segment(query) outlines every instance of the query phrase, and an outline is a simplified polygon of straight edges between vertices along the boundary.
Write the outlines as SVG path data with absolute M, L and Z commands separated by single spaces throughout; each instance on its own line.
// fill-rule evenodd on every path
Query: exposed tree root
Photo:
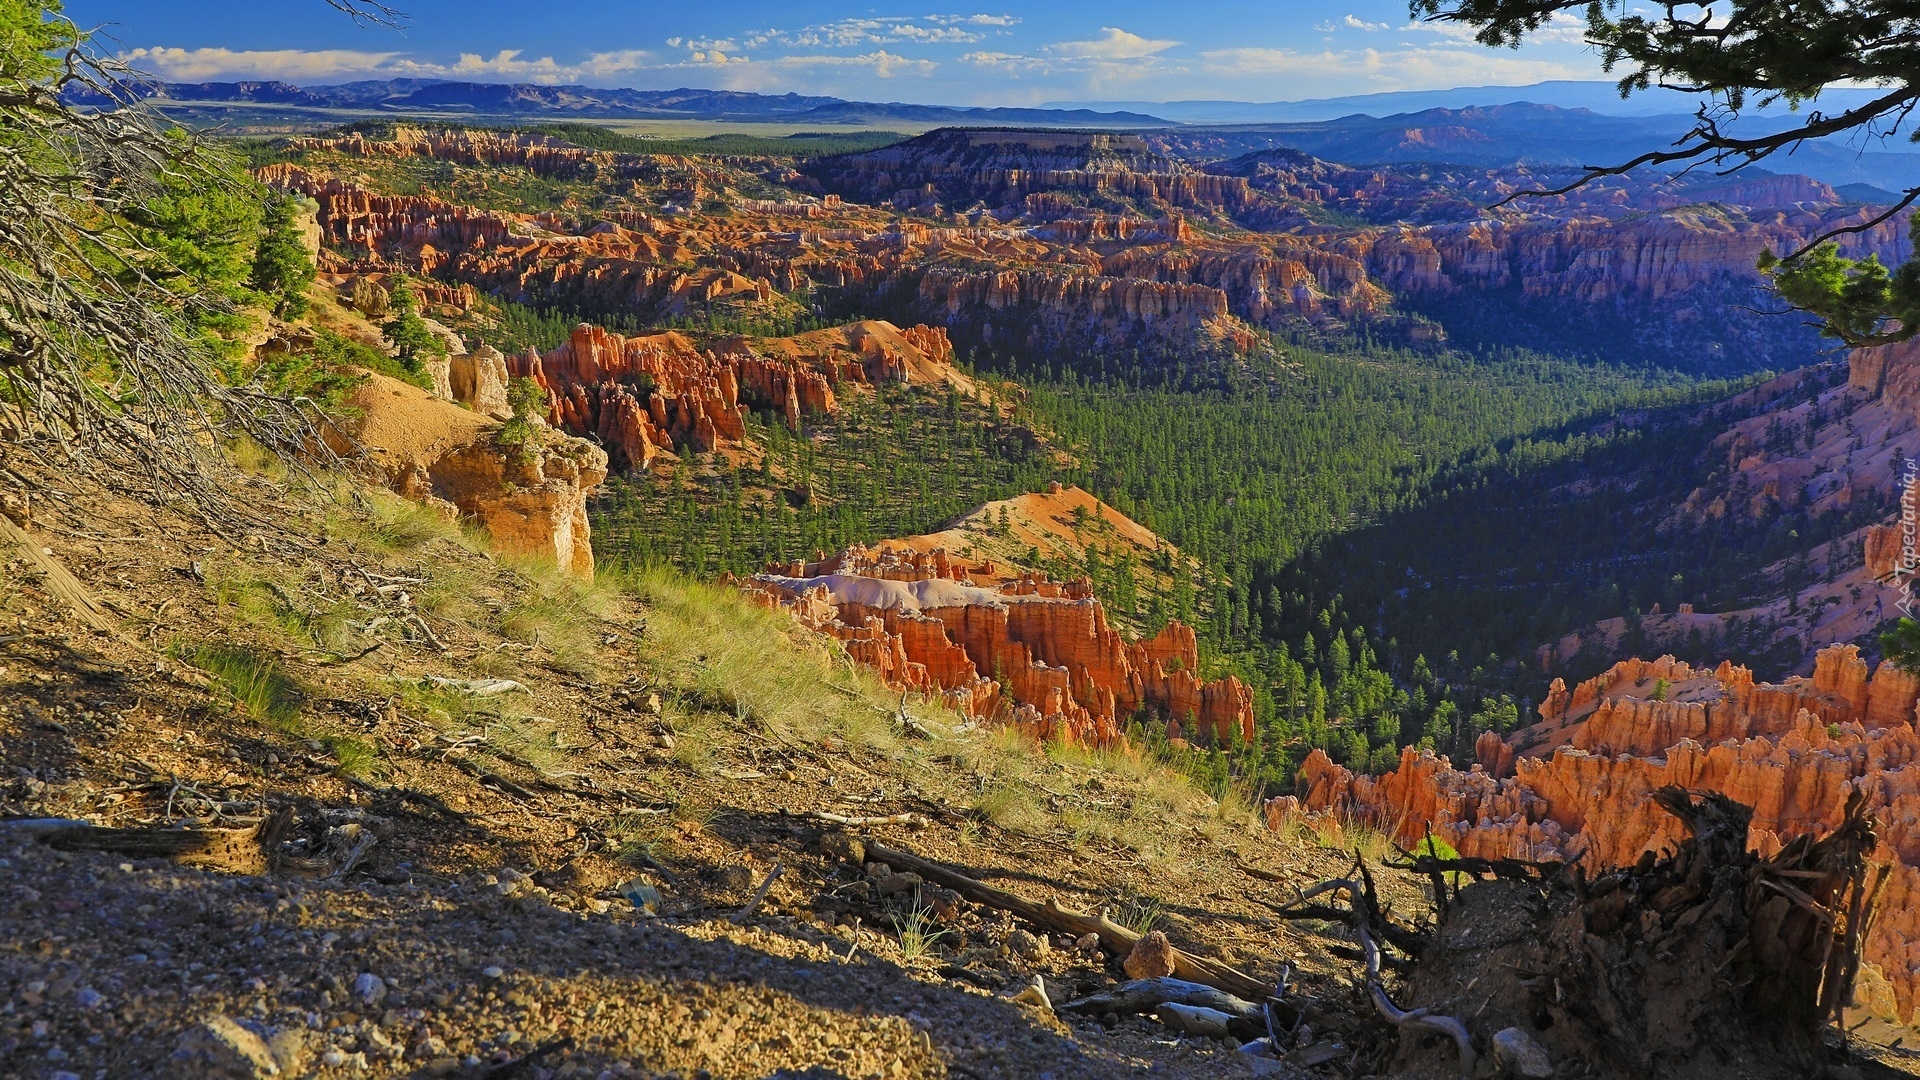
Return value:
M 1388 940 L 1413 959 L 1400 1008 L 1384 983 L 1379 942 L 1386 928 L 1367 869 L 1308 891 L 1287 915 L 1312 919 L 1336 908 L 1313 899 L 1344 892 L 1365 963 L 1364 989 L 1401 1037 L 1386 1070 L 1397 1076 L 1473 1075 L 1476 1058 L 1496 1050 L 1494 1038 L 1539 1047 L 1556 1063 L 1583 1062 L 1590 1076 L 1770 1079 L 1819 1075 L 1826 1062 L 1825 1035 L 1849 1002 L 1884 875 L 1866 861 L 1875 839 L 1861 794 L 1851 797 L 1841 827 L 1823 838 L 1801 837 L 1768 859 L 1745 850 L 1750 809 L 1721 796 L 1665 788 L 1655 800 L 1685 823 L 1691 836 L 1663 859 L 1650 852 L 1636 865 L 1588 878 L 1579 865 L 1413 857 L 1399 865 L 1433 880 L 1437 924 L 1424 932 L 1403 929 Z M 1444 1035 L 1458 1051 L 1458 1072 L 1440 1055 Z

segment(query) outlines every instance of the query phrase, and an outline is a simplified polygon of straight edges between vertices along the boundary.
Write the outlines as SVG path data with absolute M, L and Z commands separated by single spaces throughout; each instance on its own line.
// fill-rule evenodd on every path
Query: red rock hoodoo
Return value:
M 733 337 L 706 351 L 675 331 L 627 338 L 583 322 L 566 343 L 543 355 L 530 352 L 507 360 L 512 376 L 531 378 L 550 392 L 552 423 L 578 434 L 595 434 L 610 451 L 615 468 L 644 468 L 656 455 L 687 446 L 703 453 L 746 438 L 742 412 L 756 404 L 776 411 L 796 430 L 804 413 L 835 413 L 839 394 L 878 383 L 947 382 L 972 393 L 972 384 L 952 366 L 952 347 L 943 328 L 918 326 L 903 330 L 876 320 L 788 338 L 760 340 Z
M 1565 859 L 1582 853 L 1591 866 L 1621 866 L 1680 840 L 1679 823 L 1652 803 L 1650 793 L 1666 784 L 1722 792 L 1754 808 L 1749 845 L 1770 854 L 1793 837 L 1837 826 L 1849 791 L 1864 790 L 1882 829 L 1878 858 L 1894 868 L 1867 954 L 1891 983 L 1902 1020 L 1911 1015 L 1920 986 L 1920 744 L 1914 723 L 1920 678 L 1883 663 L 1872 675 L 1852 644 L 1821 650 L 1812 675 L 1774 684 L 1756 682 L 1748 669 L 1723 662 L 1715 670 L 1696 669 L 1670 658 L 1625 661 L 1569 690 L 1557 679 L 1540 710 L 1541 722 L 1506 739 L 1484 737 L 1476 752 L 1484 764 L 1455 770 L 1446 758 L 1406 748 L 1396 771 L 1379 777 L 1356 776 L 1316 750 L 1301 769 L 1305 810 L 1363 814 L 1410 847 L 1431 830 L 1466 856 Z M 1268 810 L 1273 823 L 1290 807 L 1277 801 Z
M 851 656 L 875 670 L 892 687 L 942 694 L 954 707 L 973 717 L 1006 719 L 1037 736 L 1103 746 L 1121 743 L 1126 722 L 1144 707 L 1167 719 L 1170 732 L 1203 732 L 1211 739 L 1253 738 L 1251 690 L 1232 676 L 1204 683 L 1196 676 L 1199 660 L 1195 631 L 1175 621 L 1147 641 L 1125 642 L 1085 580 L 1060 584 L 1035 574 L 999 581 L 991 569 L 951 558 L 943 548 L 928 552 L 857 547 L 820 562 L 784 564 L 738 584 L 771 605 L 788 608 L 804 625 L 845 643 Z

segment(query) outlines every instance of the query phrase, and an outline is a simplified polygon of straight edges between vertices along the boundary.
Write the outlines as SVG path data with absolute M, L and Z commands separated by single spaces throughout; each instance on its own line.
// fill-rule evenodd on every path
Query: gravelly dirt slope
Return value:
M 1036 898 L 1151 917 L 1181 946 L 1271 979 L 1285 960 L 1331 1015 L 1352 1016 L 1342 1063 L 1382 1034 L 1350 990 L 1339 928 L 1278 923 L 1271 908 L 1351 858 L 1302 838 L 1269 835 L 1244 808 L 1218 804 L 1150 763 L 1019 746 L 912 702 L 931 739 L 905 738 L 892 717 L 899 704 L 787 623 L 717 591 L 656 578 L 589 587 L 488 559 L 472 539 L 385 498 L 346 494 L 330 504 L 295 497 L 280 479 L 237 480 L 260 522 L 232 538 L 80 479 L 36 474 L 13 462 L 14 479 L 37 490 L 29 539 L 81 581 L 119 625 L 105 632 L 84 626 L 18 548 L 0 555 L 0 818 L 74 817 L 112 826 L 248 827 L 279 810 L 288 826 L 273 850 L 167 858 L 55 849 L 0 822 L 0 1077 L 507 1075 L 741 1077 L 1248 1075 L 1238 1054 L 1213 1040 L 1176 1037 L 1150 1019 L 1071 1022 L 1011 999 L 1040 975 L 1054 1001 L 1123 980 L 1119 960 L 847 860 L 845 839 L 809 813 L 924 818 L 858 830 Z M 522 689 L 487 697 L 423 681 L 513 679 Z M 777 864 L 782 870 L 757 911 L 732 921 Z M 926 948 L 911 945 L 915 911 L 926 913 Z M 1419 910 L 1417 887 L 1399 882 L 1399 905 Z

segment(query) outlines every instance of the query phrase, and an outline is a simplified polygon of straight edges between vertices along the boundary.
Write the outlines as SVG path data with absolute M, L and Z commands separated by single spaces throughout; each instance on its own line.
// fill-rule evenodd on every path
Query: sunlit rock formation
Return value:
M 774 605 L 789 609 L 802 624 L 845 643 L 851 657 L 876 670 L 891 687 L 939 694 L 968 715 L 1017 725 L 1037 736 L 1099 746 L 1121 743 L 1126 725 L 1144 710 L 1175 736 L 1217 742 L 1253 738 L 1252 692 L 1234 676 L 1205 682 L 1200 678 L 1197 639 L 1192 629 L 1174 621 L 1149 640 L 1129 642 L 1114 628 L 1086 580 L 1062 583 L 1029 573 L 1008 579 L 992 566 L 951 558 L 948 552 L 856 547 L 825 560 L 777 566 L 737 584 Z
M 1920 678 L 1884 663 L 1872 673 L 1853 645 L 1823 649 L 1811 675 L 1775 684 L 1756 682 L 1748 669 L 1724 662 L 1714 669 L 1696 669 L 1673 659 L 1628 660 L 1570 689 L 1557 679 L 1541 709 L 1541 723 L 1514 733 L 1499 748 L 1483 737 L 1479 763 L 1463 771 L 1429 752 L 1406 748 L 1395 771 L 1379 777 L 1356 776 L 1315 750 L 1301 770 L 1304 809 L 1361 815 L 1389 831 L 1401 845 L 1416 845 L 1430 830 L 1465 855 L 1550 860 L 1579 857 L 1594 868 L 1627 865 L 1680 839 L 1680 824 L 1651 801 L 1651 792 L 1665 785 L 1722 792 L 1754 808 L 1749 845 L 1769 855 L 1797 835 L 1826 832 L 1839 822 L 1849 792 L 1864 791 L 1881 829 L 1877 858 L 1892 868 L 1882 914 L 1869 942 L 1868 959 L 1882 970 L 1893 989 L 1901 1018 L 1910 1016 L 1920 984 L 1920 734 L 1914 727 Z M 1273 806 L 1274 823 L 1288 806 Z

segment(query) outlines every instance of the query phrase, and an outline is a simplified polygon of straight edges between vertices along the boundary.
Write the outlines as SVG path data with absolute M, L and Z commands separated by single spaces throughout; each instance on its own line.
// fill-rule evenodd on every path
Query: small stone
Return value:
M 912 891 L 924 881 L 919 875 L 911 873 L 901 873 L 891 874 L 874 882 L 875 891 L 883 897 Z
M 269 1051 L 283 1072 L 292 1076 L 301 1076 L 307 1072 L 311 1051 L 306 1033 L 297 1028 L 285 1028 L 274 1031 L 267 1040 Z
M 1170 977 L 1174 971 L 1174 950 L 1165 934 L 1156 930 L 1142 936 L 1123 963 L 1126 974 L 1133 979 Z
M 1090 932 L 1076 939 L 1074 947 L 1077 952 L 1090 956 L 1096 954 L 1100 948 L 1100 939 L 1097 933 Z
M 663 899 L 657 888 L 640 879 L 634 879 L 619 886 L 619 892 L 628 899 L 638 913 L 644 916 L 652 916 L 658 914 Z
M 822 855 L 859 866 L 865 862 L 865 847 L 862 841 L 843 831 L 833 830 L 822 834 L 818 842 L 818 850 Z
M 495 964 L 482 969 L 481 973 L 485 978 L 495 980 L 502 978 L 505 974 L 503 969 Z
M 945 923 L 951 923 L 961 914 L 965 907 L 964 898 L 956 891 L 949 889 L 936 889 L 924 892 L 924 897 L 936 920 Z
M 171 1058 L 173 1067 L 172 1075 L 185 1080 L 189 1078 L 222 1078 L 226 1080 L 250 1080 L 281 1075 L 281 1070 L 266 1042 L 253 1030 L 226 1015 L 216 1015 L 183 1034 Z
M 106 997 L 90 987 L 85 987 L 76 993 L 75 1002 L 80 1008 L 88 1010 L 96 1009 L 105 1003 Z
M 1554 1075 L 1553 1065 L 1546 1052 L 1528 1032 L 1518 1027 L 1509 1027 L 1496 1033 L 1493 1038 L 1493 1054 L 1496 1065 L 1502 1075 L 1537 1080 L 1544 1080 Z
M 353 996 L 362 1003 L 368 1005 L 376 1005 L 385 998 L 387 991 L 384 980 L 370 973 L 362 973 L 356 977 L 352 985 Z
M 1009 951 L 1014 955 L 1022 958 L 1033 959 L 1044 956 L 1049 948 L 1044 940 L 1023 929 L 1016 928 L 1008 935 L 1007 944 Z

